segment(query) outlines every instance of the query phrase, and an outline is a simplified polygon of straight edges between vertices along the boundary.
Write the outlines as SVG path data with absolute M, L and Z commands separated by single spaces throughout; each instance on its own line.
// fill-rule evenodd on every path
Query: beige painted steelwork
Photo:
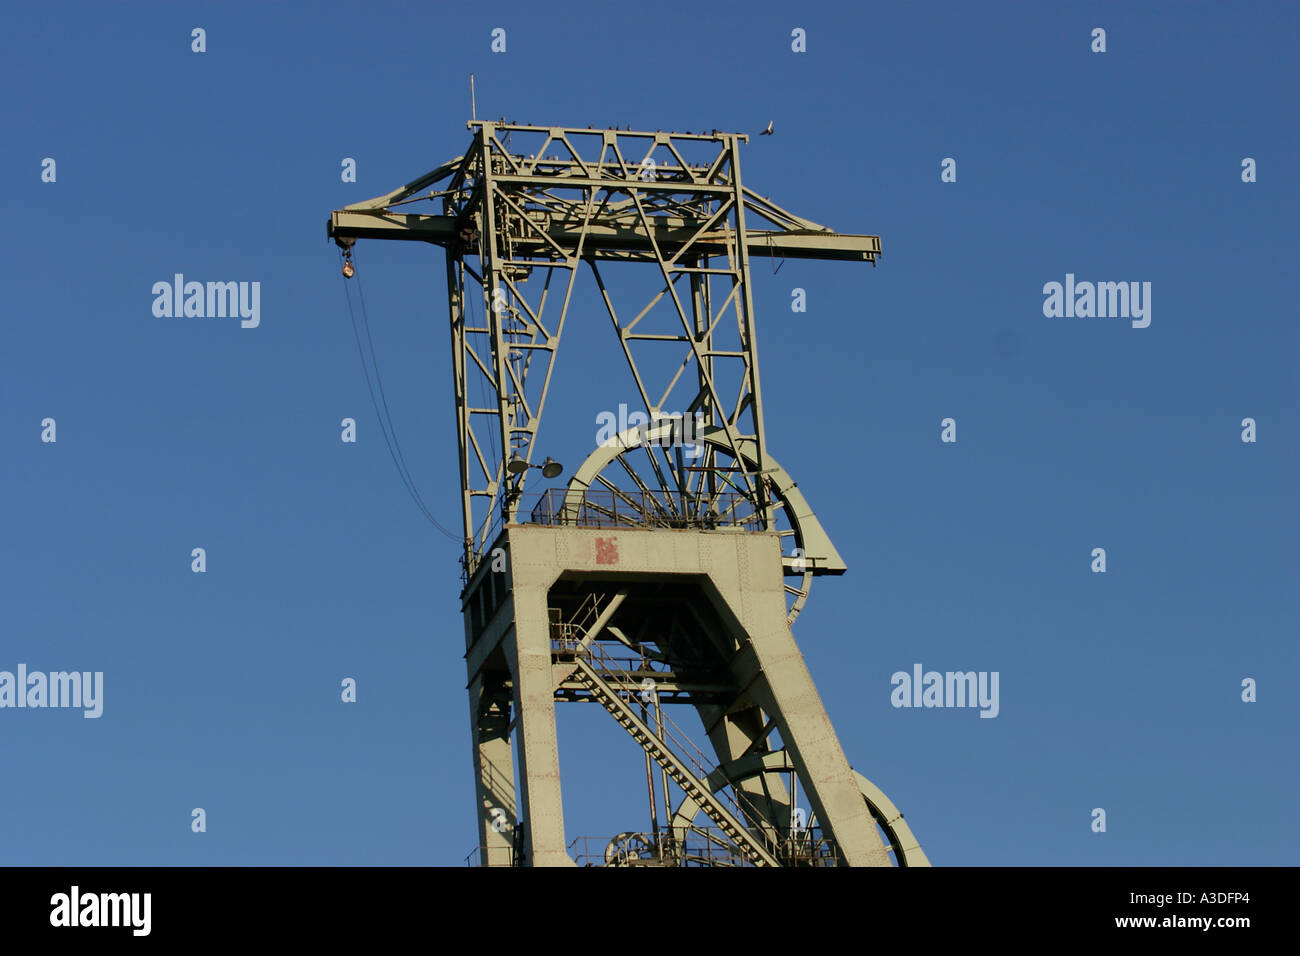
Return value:
M 383 196 L 332 212 L 327 233 L 349 254 L 357 239 L 376 238 L 424 241 L 446 248 L 466 565 L 472 571 L 501 521 L 513 519 L 528 473 L 510 475 L 505 464 L 516 455 L 530 464 L 579 270 L 590 269 L 644 406 L 652 418 L 675 404 L 725 435 L 730 470 L 694 473 L 699 484 L 725 481 L 747 495 L 769 519 L 767 495 L 759 478 L 765 448 L 749 268 L 750 256 L 875 262 L 881 253 L 880 237 L 840 234 L 787 211 L 741 185 L 739 150 L 747 136 L 718 132 L 708 135 L 550 127 L 471 121 L 472 140 L 465 154 Z M 665 284 L 650 302 L 634 308 L 621 306 L 602 268 L 631 261 L 657 270 Z M 649 383 L 643 367 L 650 352 L 675 345 L 683 361 L 668 383 Z M 664 471 L 679 490 L 691 484 L 670 465 Z M 488 391 L 488 402 L 474 405 L 475 383 Z M 743 459 L 737 450 L 743 440 L 753 452 Z M 715 465 L 711 448 L 702 467 Z
M 789 628 L 806 602 L 812 576 L 843 574 L 846 565 L 794 481 L 768 452 L 759 382 L 750 257 L 876 262 L 882 250 L 879 236 L 840 234 L 785 210 L 741 183 L 739 151 L 747 136 L 586 129 L 472 121 L 465 154 L 392 192 L 332 213 L 327 231 L 343 251 L 349 278 L 354 244 L 363 237 L 425 241 L 446 249 L 463 528 L 463 604 L 479 837 L 476 861 L 483 865 L 568 866 L 578 858 L 598 865 L 727 866 L 929 865 L 914 836 L 888 798 L 849 766 Z M 524 493 L 578 272 L 589 270 L 647 419 L 593 450 L 566 485 L 538 497 Z M 587 852 L 566 841 L 555 703 L 587 702 L 605 710 L 644 751 L 651 830 L 622 832 Z M 632 294 L 616 280 L 629 263 L 656 279 L 657 290 Z M 710 754 L 698 747 L 669 712 L 698 714 Z

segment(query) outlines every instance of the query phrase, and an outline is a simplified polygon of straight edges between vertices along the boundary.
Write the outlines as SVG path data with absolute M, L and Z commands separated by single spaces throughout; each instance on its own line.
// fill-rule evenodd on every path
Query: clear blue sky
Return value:
M 430 529 L 401 488 L 371 409 L 325 224 L 330 209 L 389 191 L 465 150 L 469 73 L 475 72 L 480 114 L 531 123 L 777 132 L 744 148 L 745 182 L 795 212 L 839 230 L 883 236 L 881 264 L 755 263 L 754 285 L 770 450 L 794 475 L 850 566 L 845 578 L 818 580 L 795 633 L 849 759 L 901 807 L 936 865 L 1293 864 L 1297 861 L 1297 342 L 1296 7 L 1293 3 L 727 4 L 572 4 L 585 15 L 549 14 L 542 4 L 6 4 L 0 12 L 4 316 L 0 324 L 0 669 L 104 671 L 104 713 L 0 709 L 0 862 L 24 864 L 459 864 L 476 841 L 456 545 Z M 441 250 L 372 241 L 358 250 L 387 396 L 411 471 L 440 521 L 455 527 L 457 479 Z M 645 828 L 639 749 L 597 708 L 561 708 L 561 756 L 571 837 Z M 591 449 L 596 412 L 636 399 L 626 373 L 601 380 L 583 369 L 616 355 L 606 328 L 568 340 L 557 374 L 598 381 L 598 404 L 542 426 L 548 449 L 573 466 Z M 924 668 L 1000 672 L 1000 713 L 892 708 L 890 674 Z M 180 272 L 194 279 L 260 281 L 261 323 L 153 316 L 151 286 Z M 1152 322 L 1044 317 L 1042 286 L 1070 273 L 1080 280 L 1152 282 Z M 356 446 L 338 440 L 345 416 L 361 423 Z M 939 442 L 942 418 L 957 419 L 957 444 Z M 507 53 L 489 52 L 492 28 L 507 29 Z M 358 703 L 341 703 L 339 682 L 358 680 Z M 340 182 L 342 158 L 357 159 L 358 183 Z M 207 573 L 190 572 L 192 548 L 207 549 Z M 207 53 L 191 53 L 191 28 L 207 30 Z M 1090 572 L 1092 548 L 1106 548 L 1108 572 Z M 1106 28 L 1107 52 L 1090 53 L 1092 28 Z M 790 312 L 792 288 L 807 290 L 807 313 Z M 957 183 L 939 181 L 944 157 L 957 159 Z M 207 810 L 207 833 L 190 832 L 193 807 Z M 1258 680 L 1258 703 L 1240 701 L 1245 677 Z M 1092 808 L 1107 810 L 1107 833 L 1090 831 Z M 1257 160 L 1258 182 L 1241 182 L 1242 158 Z M 793 28 L 807 30 L 807 53 L 790 51 Z M 1244 417 L 1257 421 L 1257 443 L 1239 440 Z M 57 443 L 40 442 L 44 418 L 57 420 Z M 41 182 L 43 158 L 56 159 L 57 182 Z

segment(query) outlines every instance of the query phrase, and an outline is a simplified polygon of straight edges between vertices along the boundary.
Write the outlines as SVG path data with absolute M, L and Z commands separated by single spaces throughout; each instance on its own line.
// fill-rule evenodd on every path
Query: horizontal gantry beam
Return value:
M 690 244 L 693 254 L 705 256 L 726 256 L 729 238 L 723 232 L 698 234 L 689 224 L 668 222 L 655 224 L 653 243 L 644 230 L 630 225 L 626 228 L 595 223 L 588 225 L 583 255 L 599 259 L 620 259 L 630 252 L 654 254 L 656 248 L 668 257 Z M 393 239 L 422 241 L 453 248 L 464 242 L 455 216 L 402 214 L 381 210 L 340 210 L 332 213 L 327 234 L 333 239 Z M 746 243 L 749 256 L 874 262 L 881 253 L 881 237 L 832 233 L 747 230 Z M 538 236 L 524 236 L 513 239 L 513 251 L 517 257 L 551 257 L 555 248 Z M 560 248 L 575 248 L 582 229 L 580 225 L 552 224 L 545 231 Z

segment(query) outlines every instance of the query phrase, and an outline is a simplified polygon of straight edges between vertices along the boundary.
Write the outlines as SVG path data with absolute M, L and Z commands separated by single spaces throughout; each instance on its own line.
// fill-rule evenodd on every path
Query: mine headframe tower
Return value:
M 816 575 L 844 573 L 845 565 L 789 474 L 769 455 L 764 431 L 749 258 L 876 261 L 879 237 L 840 234 L 790 213 L 742 185 L 739 154 L 746 135 L 597 130 L 471 121 L 468 151 L 392 193 L 333 212 L 328 226 L 351 275 L 353 243 L 362 238 L 417 240 L 445 248 L 464 532 L 463 601 L 479 837 L 475 858 L 484 865 L 929 865 L 903 817 L 878 788 L 850 768 L 790 630 Z M 645 411 L 635 425 L 600 441 L 565 487 L 524 495 L 530 468 L 554 478 L 559 465 L 534 463 L 534 448 L 578 274 L 589 270 Z M 604 708 L 644 750 L 651 829 L 603 839 L 594 852 L 580 840 L 566 845 L 555 713 L 556 702 L 588 702 Z M 672 704 L 694 706 L 713 754 L 702 751 L 666 712 Z M 615 281 L 634 264 L 640 288 Z

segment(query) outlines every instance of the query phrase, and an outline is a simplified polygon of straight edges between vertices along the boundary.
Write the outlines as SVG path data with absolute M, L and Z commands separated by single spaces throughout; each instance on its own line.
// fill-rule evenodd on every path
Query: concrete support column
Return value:
M 514 671 L 514 687 L 517 718 L 517 748 L 522 787 L 527 866 L 572 866 L 575 862 L 568 855 L 565 838 L 560 776 L 546 588 L 541 586 L 521 586 L 517 574 L 514 595 L 515 625 L 513 634 L 506 639 L 505 653 Z
M 483 671 L 469 686 L 478 826 L 480 863 L 485 866 L 510 866 L 513 861 L 516 821 L 515 785 L 509 733 L 511 694 L 509 674 L 501 671 Z

